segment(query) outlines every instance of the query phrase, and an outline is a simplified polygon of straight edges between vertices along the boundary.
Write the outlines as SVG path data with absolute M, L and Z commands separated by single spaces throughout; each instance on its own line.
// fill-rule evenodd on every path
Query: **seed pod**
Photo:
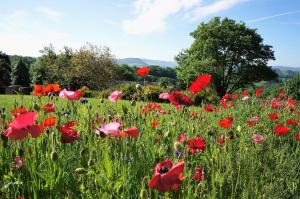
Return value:
M 100 98 L 99 101 L 101 103 L 105 102 L 104 101 L 103 98 Z
M 94 165 L 94 159 L 89 159 L 88 161 L 88 165 L 89 167 Z
M 58 159 L 58 155 L 56 151 L 52 151 L 51 155 L 51 159 L 52 161 L 56 161 Z
M 131 106 L 135 106 L 136 105 L 136 101 L 134 100 L 131 101 Z
M 140 193 L 140 198 L 143 199 L 147 199 L 148 197 L 147 191 L 144 189 L 142 189 Z
M 80 153 L 80 157 L 84 157 L 85 156 L 87 152 L 87 148 L 82 148 L 84 149 L 81 149 Z
M 77 174 L 82 174 L 86 173 L 86 170 L 83 168 L 76 168 L 75 171 Z

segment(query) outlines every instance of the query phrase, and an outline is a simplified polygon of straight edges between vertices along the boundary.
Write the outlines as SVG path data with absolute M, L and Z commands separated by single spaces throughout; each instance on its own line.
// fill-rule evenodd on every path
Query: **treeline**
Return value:
M 156 82 L 165 85 L 173 85 L 177 83 L 176 70 L 173 68 L 163 68 L 159 66 L 150 66 L 151 70 L 150 75 L 143 79 L 135 74 L 137 67 L 126 65 L 118 65 L 116 59 L 108 47 L 101 47 L 88 43 L 76 50 L 69 47 L 65 47 L 57 53 L 52 45 L 45 47 L 40 51 L 41 55 L 37 58 L 29 57 L 24 57 L 16 55 L 9 56 L 0 51 L 0 86 L 17 85 L 28 86 L 36 84 L 43 84 L 56 83 L 64 87 L 72 89 L 79 89 L 84 86 L 94 90 L 100 90 L 125 82 L 140 82 L 144 81 L 151 82 Z

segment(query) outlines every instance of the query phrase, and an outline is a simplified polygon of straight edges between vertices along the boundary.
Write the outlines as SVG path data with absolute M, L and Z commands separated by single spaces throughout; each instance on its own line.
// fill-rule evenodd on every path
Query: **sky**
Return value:
M 8 54 L 14 54 L 30 56 L 39 56 L 41 48 L 52 43 L 56 51 L 62 50 L 63 46 L 67 46 L 78 49 L 87 42 L 102 46 L 108 46 L 116 58 L 135 57 L 170 61 L 174 61 L 174 57 L 183 49 L 188 48 L 194 40 L 189 34 L 196 29 L 200 23 L 207 22 L 213 17 L 218 16 L 231 18 L 238 22 L 243 21 L 248 27 L 257 29 L 257 31 L 264 39 L 265 44 L 272 45 L 275 52 L 276 61 L 272 61 L 268 64 L 295 67 L 300 67 L 300 0 L 84 0 L 0 0 L 1 17 L 0 22 L 0 50 Z

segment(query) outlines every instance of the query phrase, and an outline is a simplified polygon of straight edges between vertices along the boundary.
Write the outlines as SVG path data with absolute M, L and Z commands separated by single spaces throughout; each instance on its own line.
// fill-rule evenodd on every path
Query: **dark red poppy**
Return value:
M 221 138 L 223 137 L 219 137 L 217 138 L 217 142 L 219 145 L 223 145 L 225 143 L 223 139 Z
M 295 135 L 294 140 L 299 141 L 300 141 L 300 132 L 298 132 L 296 136 Z
M 261 95 L 260 94 L 265 90 L 262 88 L 258 88 L 255 93 L 255 94 L 257 97 Z
M 251 127 L 255 126 L 255 123 L 251 121 L 247 121 L 247 126 Z
M 125 136 L 129 136 L 135 138 L 137 138 L 139 135 L 139 130 L 135 127 L 130 127 L 132 128 L 128 128 L 124 129 L 124 134 Z
M 210 84 L 211 80 L 211 75 L 199 75 L 195 81 L 193 82 L 192 83 L 190 87 L 189 86 L 189 90 L 192 94 L 196 94 L 205 88 Z
M 152 179 L 148 182 L 148 187 L 152 189 L 156 189 L 161 192 L 166 192 L 170 190 L 177 190 L 179 186 L 183 179 L 183 175 L 182 175 L 184 168 L 184 162 L 179 162 L 175 164 L 170 160 L 166 160 L 162 161 L 155 165 L 154 172 Z
M 43 85 L 36 84 L 38 85 L 35 85 L 33 92 L 34 95 L 37 96 L 44 96 L 45 94 Z
M 190 106 L 194 103 L 188 96 L 184 94 L 179 91 L 175 91 L 175 92 L 170 93 L 169 97 L 169 101 L 170 101 L 172 105 L 177 106 L 181 105 Z
M 142 76 L 140 77 L 144 77 L 147 76 L 150 72 L 151 69 L 148 67 L 143 67 L 141 68 L 140 68 L 135 71 L 137 75 Z
M 192 154 L 200 152 L 204 152 L 205 146 L 206 148 L 206 143 L 204 139 L 202 137 L 198 136 L 197 137 L 189 139 L 189 140 L 185 143 L 189 146 L 188 151 L 191 155 Z
M 287 125 L 296 126 L 298 125 L 298 120 L 296 119 L 287 119 L 286 122 Z
M 207 112 L 213 112 L 214 111 L 213 107 L 209 104 L 206 104 L 204 107 L 204 111 Z
M 51 127 L 55 125 L 56 121 L 56 117 L 51 117 L 44 119 L 43 124 L 44 127 Z
M 62 143 L 72 143 L 74 141 L 79 139 L 80 137 L 80 136 L 74 128 L 74 127 L 76 124 L 76 122 L 75 121 L 71 121 L 61 126 L 57 126 L 56 128 L 62 133 L 61 140 Z
M 270 119 L 274 122 L 277 122 L 279 119 L 279 117 L 277 113 L 275 112 L 267 115 L 269 119 Z
M 232 97 L 233 101 L 234 100 L 238 99 L 238 94 L 233 94 Z
M 249 92 L 247 91 L 245 91 L 243 92 L 242 93 L 243 96 L 248 96 L 249 94 Z
M 54 106 L 55 107 L 54 103 L 48 103 L 42 108 L 46 111 L 44 112 L 50 113 L 55 112 Z
M 228 93 L 226 94 L 221 98 L 226 101 L 230 99 L 231 95 Z
M 204 168 L 202 167 L 196 167 L 195 170 L 195 174 L 193 176 L 193 180 L 196 180 L 194 181 L 199 182 L 203 180 L 207 179 L 208 175 L 207 177 L 207 174 L 204 173 Z
M 274 130 L 275 135 L 280 136 L 287 134 L 289 130 L 289 128 L 285 126 L 280 124 L 281 125 L 277 125 Z
M 219 121 L 219 126 L 225 128 L 230 128 L 233 122 L 233 118 L 232 117 L 228 117 Z

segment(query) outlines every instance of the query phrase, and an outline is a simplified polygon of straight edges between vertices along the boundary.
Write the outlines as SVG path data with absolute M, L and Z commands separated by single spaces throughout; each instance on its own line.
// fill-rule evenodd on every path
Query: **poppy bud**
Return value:
M 141 84 L 136 84 L 136 89 L 139 90 L 142 88 Z
M 39 111 L 40 108 L 39 105 L 35 104 L 34 105 L 34 110 Z
M 134 100 L 131 101 L 131 106 L 135 106 L 136 105 L 136 101 Z
M 147 191 L 144 189 L 142 189 L 140 193 L 140 198 L 143 199 L 147 199 L 148 198 Z
M 82 174 L 86 173 L 86 170 L 83 168 L 76 168 L 75 171 L 77 174 Z
M 105 102 L 104 101 L 103 98 L 100 98 L 99 101 L 101 103 Z
M 89 159 L 88 161 L 88 165 L 89 167 L 93 165 L 94 165 L 94 159 Z
M 56 161 L 58 159 L 58 155 L 56 151 L 52 151 L 51 155 L 51 159 L 52 161 Z

